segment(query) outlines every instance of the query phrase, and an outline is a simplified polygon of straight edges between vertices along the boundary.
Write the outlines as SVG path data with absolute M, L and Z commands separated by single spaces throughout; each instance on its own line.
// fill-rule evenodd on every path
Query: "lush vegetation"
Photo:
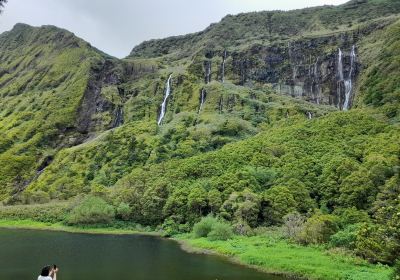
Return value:
M 375 266 L 359 258 L 351 256 L 338 250 L 327 251 L 320 247 L 316 246 L 310 246 L 306 247 L 289 243 L 277 233 L 268 233 L 250 237 L 237 236 L 227 241 L 211 241 L 206 238 L 193 238 L 187 235 L 178 236 L 177 239 L 190 246 L 196 248 L 195 251 L 210 250 L 226 256 L 231 257 L 241 263 L 256 267 L 265 271 L 275 273 L 280 273 L 284 272 L 288 275 L 305 276 L 310 279 L 376 279 L 391 279 L 393 271 L 386 266 Z
M 241 262 L 274 271 L 283 271 L 318 279 L 388 279 L 394 271 L 398 273 L 400 258 L 400 201 L 399 60 L 399 2 L 392 0 L 358 0 L 336 7 L 323 7 L 287 12 L 265 12 L 230 16 L 200 33 L 145 43 L 134 49 L 130 57 L 120 60 L 109 57 L 67 31 L 50 26 L 35 28 L 20 24 L 0 36 L 0 202 L 0 226 L 8 225 L 98 231 L 102 228 L 115 232 L 154 231 L 165 236 L 180 236 L 192 245 L 239 258 Z M 342 37 L 346 48 L 357 39 L 357 86 L 353 109 L 347 112 L 340 112 L 334 107 L 306 102 L 302 99 L 275 94 L 273 85 L 256 78 L 285 71 L 292 76 L 310 75 L 325 64 L 332 64 Z M 172 72 L 171 92 L 162 126 L 156 124 L 166 87 L 165 82 Z M 219 55 L 226 49 L 233 54 L 227 60 L 223 83 L 221 78 L 222 59 Z M 212 81 L 205 80 L 208 62 L 213 64 Z M 276 55 L 264 56 L 265 46 L 276 48 Z M 265 69 L 269 63 L 282 63 L 275 69 Z M 349 56 L 345 56 L 343 68 L 349 68 Z M 299 56 L 298 62 L 292 69 L 293 56 Z M 309 43 L 315 46 L 303 54 Z M 330 71 L 336 66 L 325 67 Z

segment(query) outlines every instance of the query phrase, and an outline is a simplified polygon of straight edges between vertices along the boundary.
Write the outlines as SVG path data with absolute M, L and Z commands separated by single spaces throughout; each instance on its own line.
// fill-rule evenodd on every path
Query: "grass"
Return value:
M 174 239 L 183 245 L 184 250 L 195 253 L 213 253 L 229 257 L 233 261 L 269 273 L 298 277 L 305 277 L 309 279 L 349 279 L 353 280 L 364 279 L 385 280 L 390 278 L 393 270 L 387 266 L 370 264 L 362 259 L 336 251 L 329 251 L 321 247 L 309 246 L 307 247 L 289 243 L 272 232 L 264 235 L 249 237 L 236 236 L 226 241 L 211 241 L 206 238 L 194 238 L 189 234 L 178 235 Z M 20 220 L 0 219 L 0 228 L 15 229 L 21 229 L 44 230 L 91 234 L 113 234 L 117 235 L 136 234 L 141 234 L 159 236 L 157 232 L 130 226 L 101 225 L 85 226 L 68 226 L 62 223 L 48 223 L 29 220 Z
M 192 239 L 188 234 L 179 236 L 175 239 L 182 243 L 184 248 L 191 252 L 214 253 L 227 256 L 236 262 L 253 267 L 269 273 L 282 274 L 297 277 L 305 277 L 308 279 L 323 279 L 327 280 L 332 279 L 350 279 L 354 280 L 359 279 L 391 279 L 392 270 L 388 266 L 370 264 L 364 260 L 338 252 L 331 252 L 323 248 L 317 247 L 307 247 L 289 243 L 281 238 L 271 235 L 248 237 L 235 237 L 227 241 L 211 241 L 205 238 Z
M 0 219 L 0 228 L 13 229 L 24 229 L 41 230 L 58 231 L 74 233 L 101 234 L 108 234 L 123 235 L 132 234 L 151 235 L 158 236 L 159 234 L 153 231 L 148 231 L 145 229 L 134 228 L 129 226 L 123 227 L 116 227 L 112 225 L 104 225 L 100 226 L 98 225 L 88 226 L 90 225 L 82 226 L 69 226 L 62 223 L 49 223 L 41 222 L 30 220 L 18 220 Z

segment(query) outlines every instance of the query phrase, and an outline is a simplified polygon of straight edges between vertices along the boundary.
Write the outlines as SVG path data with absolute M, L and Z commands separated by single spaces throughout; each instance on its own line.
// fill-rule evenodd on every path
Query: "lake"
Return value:
M 221 257 L 208 255 L 190 254 L 182 250 L 175 241 L 150 236 L 132 235 L 94 235 L 44 231 L 0 229 L 0 279 L 11 279 L 36 280 L 42 266 L 49 264 L 56 264 L 61 268 L 57 280 L 115 280 L 119 279 L 130 280 L 242 280 L 282 280 L 286 278 L 261 273 L 246 267 L 234 264 Z

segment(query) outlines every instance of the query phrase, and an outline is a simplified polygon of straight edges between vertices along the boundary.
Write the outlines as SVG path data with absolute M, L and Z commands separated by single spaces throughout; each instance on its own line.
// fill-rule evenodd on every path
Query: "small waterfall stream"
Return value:
M 205 73 L 206 71 L 205 76 L 205 80 L 206 84 L 207 84 L 211 82 L 211 61 L 207 61 L 206 65 L 204 66 L 206 66 Z
M 205 102 L 206 94 L 206 90 L 204 88 L 201 90 L 200 101 L 200 106 L 198 112 L 199 114 L 202 109 Z
M 161 123 L 165 115 L 166 111 L 166 106 L 167 100 L 170 94 L 171 90 L 171 82 L 172 74 L 171 74 L 168 79 L 166 83 L 165 95 L 164 98 L 163 102 L 161 106 L 161 110 L 160 115 L 158 121 L 158 125 L 161 125 Z
M 350 108 L 350 103 L 352 96 L 353 86 L 352 79 L 354 71 L 354 66 L 356 59 L 355 47 L 353 44 L 352 48 L 351 55 L 350 54 L 351 62 L 350 69 L 348 77 L 349 78 L 344 81 L 345 85 L 345 101 L 343 106 L 343 110 L 349 110 Z
M 344 78 L 343 61 L 343 54 L 340 48 L 339 47 L 338 60 L 338 84 L 337 89 L 338 103 L 338 107 L 345 111 L 349 110 L 350 108 L 353 90 L 353 81 L 352 81 L 355 69 L 356 56 L 355 47 L 353 44 L 352 49 L 350 55 L 350 68 L 347 79 Z M 343 103 L 343 106 L 341 107 L 342 102 L 341 101 L 342 93 L 341 95 L 343 86 L 341 85 L 344 85 L 344 91 L 345 99 Z
M 224 52 L 222 65 L 221 76 L 221 82 L 224 83 L 225 81 L 225 64 L 227 53 L 226 49 Z

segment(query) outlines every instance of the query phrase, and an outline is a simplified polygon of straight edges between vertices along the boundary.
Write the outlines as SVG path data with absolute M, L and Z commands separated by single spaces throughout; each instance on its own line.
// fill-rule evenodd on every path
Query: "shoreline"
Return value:
M 0 229 L 12 229 L 31 230 L 48 231 L 61 232 L 72 233 L 100 235 L 141 235 L 157 237 L 161 237 L 161 234 L 154 232 L 141 231 L 137 230 L 125 229 L 121 229 L 110 227 L 98 227 L 100 228 L 92 227 L 85 228 L 81 227 L 69 226 L 58 223 L 54 224 L 50 223 L 38 222 L 30 220 L 10 220 L 0 219 Z
M 308 278 L 304 276 L 298 275 L 294 273 L 275 270 L 269 270 L 260 266 L 255 265 L 247 264 L 241 261 L 238 257 L 232 256 L 218 252 L 215 250 L 211 250 L 193 246 L 193 245 L 189 244 L 188 239 L 184 239 L 170 238 L 175 241 L 179 244 L 181 249 L 186 252 L 191 254 L 210 255 L 217 256 L 226 259 L 230 262 L 243 267 L 250 268 L 255 270 L 269 275 L 278 276 L 293 280 L 312 280 L 312 278 Z
M 373 265 L 354 257 L 342 255 L 338 253 L 330 253 L 326 250 L 319 248 L 298 246 L 280 241 L 271 241 L 270 236 L 241 237 L 237 236 L 225 241 L 209 241 L 205 238 L 195 239 L 189 234 L 181 234 L 168 238 L 162 236 L 160 232 L 108 227 L 86 227 L 67 226 L 60 223 L 53 224 L 28 220 L 14 220 L 0 219 L 0 229 L 11 229 L 51 231 L 83 234 L 106 235 L 138 235 L 164 239 L 175 242 L 185 252 L 192 254 L 214 255 L 225 259 L 234 264 L 253 269 L 271 276 L 278 276 L 288 279 L 302 280 L 325 279 L 333 280 L 342 279 L 351 274 L 356 274 L 352 279 L 363 279 L 367 276 L 377 280 L 389 280 L 392 272 L 392 268 L 385 266 Z

